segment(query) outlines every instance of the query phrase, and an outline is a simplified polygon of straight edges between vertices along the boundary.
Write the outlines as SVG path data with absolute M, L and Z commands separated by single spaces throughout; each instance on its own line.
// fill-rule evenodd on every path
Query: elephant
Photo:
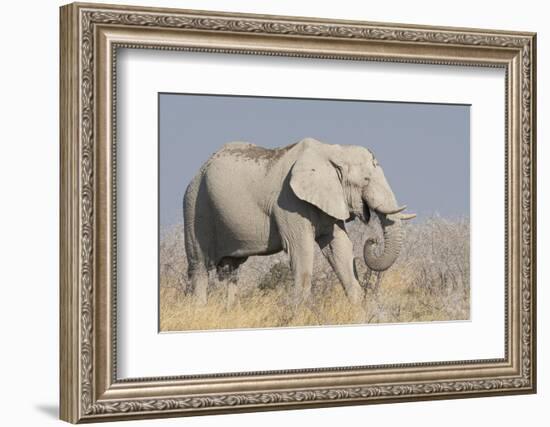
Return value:
M 373 213 L 379 216 L 383 230 L 383 250 L 379 242 L 371 237 L 364 244 L 364 262 L 372 271 L 384 271 L 391 267 L 398 256 L 402 243 L 402 220 L 413 218 L 415 214 L 403 214 L 405 206 L 399 206 L 381 167 L 371 151 L 361 146 L 329 144 L 308 137 L 294 144 L 274 149 L 268 149 L 246 142 L 233 142 L 225 144 L 204 163 L 185 191 L 183 206 L 184 215 L 184 235 L 190 287 L 199 305 L 207 305 L 208 271 L 216 269 L 219 277 L 236 283 L 239 268 L 250 256 L 274 254 L 283 250 L 288 254 L 294 283 L 292 296 L 296 302 L 310 298 L 315 243 L 317 244 L 335 272 L 350 302 L 357 305 L 364 295 L 354 265 L 353 246 L 347 234 L 345 223 L 357 218 L 367 225 Z

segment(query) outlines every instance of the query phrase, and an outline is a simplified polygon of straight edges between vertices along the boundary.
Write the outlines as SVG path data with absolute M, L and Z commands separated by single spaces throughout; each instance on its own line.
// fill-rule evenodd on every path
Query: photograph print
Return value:
M 410 103 L 363 100 L 321 99 L 175 93 L 159 93 L 159 331 L 165 332 L 259 328 L 299 327 L 470 320 L 470 105 L 460 104 Z

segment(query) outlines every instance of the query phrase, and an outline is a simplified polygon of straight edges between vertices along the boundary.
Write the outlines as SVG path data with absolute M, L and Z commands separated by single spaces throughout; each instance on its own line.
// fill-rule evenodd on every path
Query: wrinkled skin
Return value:
M 187 188 L 184 198 L 185 241 L 192 289 L 199 303 L 207 304 L 208 270 L 216 268 L 220 277 L 235 285 L 239 266 L 250 256 L 274 254 L 282 250 L 288 253 L 294 277 L 294 300 L 298 302 L 310 296 L 313 264 L 314 245 L 318 244 L 340 280 L 348 298 L 353 303 L 358 303 L 362 295 L 362 289 L 354 272 L 352 243 L 345 230 L 344 222 L 356 218 L 367 224 L 373 211 L 380 217 L 384 231 L 383 251 L 374 250 L 378 243 L 369 239 L 365 244 L 364 252 L 366 265 L 374 271 L 384 271 L 395 262 L 401 245 L 401 220 L 413 216 L 403 214 L 381 168 L 371 152 L 363 147 L 326 144 L 307 137 L 299 143 L 282 148 L 271 150 L 246 143 L 230 143 L 225 145 L 206 162 Z

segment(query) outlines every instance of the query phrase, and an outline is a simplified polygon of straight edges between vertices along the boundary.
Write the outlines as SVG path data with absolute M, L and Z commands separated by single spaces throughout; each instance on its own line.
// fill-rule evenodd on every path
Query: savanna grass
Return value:
M 193 298 L 182 291 L 187 286 L 186 265 L 182 226 L 176 226 L 162 231 L 160 250 L 160 330 L 165 331 L 252 328 L 296 327 L 303 326 L 467 320 L 470 315 L 469 220 L 433 217 L 420 222 L 406 224 L 402 251 L 398 260 L 391 269 L 382 274 L 377 289 L 367 289 L 363 302 L 358 305 L 350 304 L 337 278 L 320 252 L 316 252 L 311 300 L 296 305 L 289 296 L 289 289 L 292 285 L 287 256 L 283 253 L 267 257 L 251 257 L 240 270 L 236 301 L 230 307 L 227 303 L 227 287 L 212 275 L 207 306 L 201 307 L 195 305 Z M 359 257 L 366 235 L 381 233 L 377 224 L 366 226 L 352 222 L 347 229 Z M 360 269 L 360 277 L 366 272 Z

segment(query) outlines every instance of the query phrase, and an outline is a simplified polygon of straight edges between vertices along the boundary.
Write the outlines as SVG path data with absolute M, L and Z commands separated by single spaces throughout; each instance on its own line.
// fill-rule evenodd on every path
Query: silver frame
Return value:
M 531 33 L 329 20 L 76 3 L 61 7 L 61 30 L 60 133 L 61 137 L 60 344 L 61 418 L 72 423 L 82 422 L 296 408 L 527 393 L 536 392 L 536 295 L 535 70 L 536 35 Z M 185 50 L 218 53 L 307 57 L 350 60 L 498 67 L 506 69 L 506 89 L 502 91 L 506 101 L 506 201 L 505 218 L 506 262 L 505 357 L 501 359 L 242 373 L 163 378 L 117 379 L 116 368 L 116 60 L 117 48 Z

